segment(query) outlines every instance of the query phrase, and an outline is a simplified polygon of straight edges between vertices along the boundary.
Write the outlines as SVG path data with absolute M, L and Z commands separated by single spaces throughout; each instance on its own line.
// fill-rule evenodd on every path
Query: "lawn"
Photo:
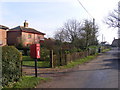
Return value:
M 23 56 L 23 65 L 28 66 L 35 66 L 35 62 L 34 59 L 30 58 L 30 56 Z M 50 67 L 50 62 L 47 60 L 42 61 L 44 60 L 41 61 L 39 58 L 37 64 L 38 67 Z

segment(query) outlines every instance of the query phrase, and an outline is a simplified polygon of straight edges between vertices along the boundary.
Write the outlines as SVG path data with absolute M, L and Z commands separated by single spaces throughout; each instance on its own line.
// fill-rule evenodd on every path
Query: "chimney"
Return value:
M 114 39 L 115 41 L 115 36 Z
M 28 24 L 25 19 L 24 26 L 25 28 L 28 27 Z

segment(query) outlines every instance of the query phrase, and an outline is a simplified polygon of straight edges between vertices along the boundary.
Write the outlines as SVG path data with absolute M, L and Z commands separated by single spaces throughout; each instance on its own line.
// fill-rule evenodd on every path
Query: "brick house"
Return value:
M 25 20 L 24 25 L 25 26 L 18 26 L 9 30 L 7 33 L 7 39 L 8 37 L 7 41 L 8 45 L 13 45 L 18 46 L 16 45 L 22 44 L 24 46 L 28 46 L 32 44 L 39 43 L 40 43 L 40 40 L 44 39 L 44 37 L 45 33 L 43 33 L 32 28 L 30 28 L 29 29 L 28 24 Z
M 6 42 L 8 41 L 6 40 L 7 38 L 7 31 L 9 28 L 5 26 L 1 25 L 0 26 L 0 46 L 3 46 L 7 44 Z

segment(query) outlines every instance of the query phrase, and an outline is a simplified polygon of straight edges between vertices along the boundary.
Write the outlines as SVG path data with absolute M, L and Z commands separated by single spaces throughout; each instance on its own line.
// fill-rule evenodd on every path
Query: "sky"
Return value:
M 27 20 L 28 23 L 30 28 L 33 28 L 44 33 L 46 33 L 45 37 L 53 37 L 54 35 L 60 27 L 62 27 L 65 22 L 70 19 L 75 19 L 79 21 L 83 22 L 84 19 L 87 19 L 92 21 L 93 18 L 95 18 L 95 24 L 99 26 L 99 30 L 98 37 L 99 42 L 103 41 L 102 40 L 102 34 L 104 37 L 104 41 L 106 41 L 110 44 L 111 44 L 114 38 L 118 38 L 117 31 L 117 29 L 113 28 L 109 28 L 104 22 L 105 19 L 109 14 L 111 12 L 115 9 L 117 9 L 117 5 L 119 1 L 120 0 L 80 0 L 80 1 L 84 6 L 90 14 L 90 15 L 86 12 L 78 2 L 78 0 L 1 0 L 0 3 L 0 19 L 1 25 L 4 25 L 10 28 L 13 28 L 17 26 L 23 26 L 24 21 Z

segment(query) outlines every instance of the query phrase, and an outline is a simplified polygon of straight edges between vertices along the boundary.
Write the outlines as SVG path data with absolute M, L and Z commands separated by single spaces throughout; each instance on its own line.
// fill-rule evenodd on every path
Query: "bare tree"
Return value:
M 55 39 L 61 41 L 59 42 L 64 42 L 65 40 L 65 30 L 64 32 L 61 28 L 60 30 L 62 31 L 58 31 L 54 36 Z
M 105 22 L 107 23 L 105 24 L 107 24 L 111 27 L 118 28 L 116 27 L 120 28 L 120 0 L 118 3 L 118 9 L 115 10 L 111 13 L 110 13 Z
M 79 21 L 75 20 L 69 20 L 65 23 L 64 24 L 64 25 L 61 29 L 60 27 L 60 31 L 55 34 L 55 39 L 60 41 L 61 43 L 58 44 L 62 44 L 62 42 L 69 42 L 71 43 L 73 47 L 80 48 L 84 49 L 85 48 L 91 45 L 97 45 L 98 43 L 97 38 L 97 34 L 98 30 L 97 26 L 94 25 L 93 22 L 86 20 L 85 19 L 85 23 L 80 23 Z
M 80 37 L 81 31 L 81 23 L 76 20 L 69 20 L 65 23 L 64 24 L 64 25 L 61 29 L 60 27 L 60 32 L 56 33 L 55 38 L 62 41 L 66 41 L 73 42 L 75 39 Z

